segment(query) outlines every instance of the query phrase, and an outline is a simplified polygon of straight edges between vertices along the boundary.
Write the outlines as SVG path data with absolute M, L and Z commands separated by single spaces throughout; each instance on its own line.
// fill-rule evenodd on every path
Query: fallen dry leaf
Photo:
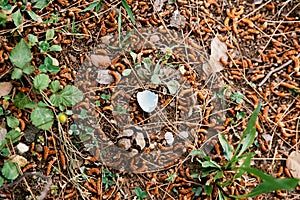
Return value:
M 288 157 L 287 160 L 286 165 L 288 169 L 289 169 L 291 173 L 294 178 L 300 178 L 300 152 L 293 151 Z
M 5 96 L 9 94 L 12 88 L 12 84 L 9 82 L 0 82 L 0 97 Z
M 217 36 L 212 40 L 211 45 L 211 53 L 210 58 L 208 62 L 203 64 L 203 69 L 206 74 L 207 75 L 214 74 L 219 72 L 223 70 L 223 66 L 221 62 L 220 63 L 220 58 L 222 58 L 223 56 L 224 61 L 227 61 L 228 57 L 227 52 L 227 45 L 219 40 Z

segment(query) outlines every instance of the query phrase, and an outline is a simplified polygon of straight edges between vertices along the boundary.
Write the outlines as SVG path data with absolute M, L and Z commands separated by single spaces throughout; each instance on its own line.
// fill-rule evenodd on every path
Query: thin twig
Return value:
M 294 61 L 290 60 L 289 61 L 280 66 L 281 67 L 275 68 L 276 69 L 270 71 L 265 77 L 258 85 L 260 87 L 267 81 L 272 74 L 282 69 L 287 66 L 293 62 Z M 300 57 L 300 53 L 295 57 L 298 58 Z

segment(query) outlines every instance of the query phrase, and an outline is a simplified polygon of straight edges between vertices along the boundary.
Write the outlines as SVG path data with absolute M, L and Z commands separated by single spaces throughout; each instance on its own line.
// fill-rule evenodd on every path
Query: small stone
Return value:
M 99 70 L 97 71 L 98 73 L 96 81 L 100 84 L 110 84 L 114 82 L 115 82 L 114 77 L 111 75 L 109 73 L 110 70 Z M 116 72 L 117 73 L 119 78 L 118 77 L 119 81 L 121 79 L 121 75 L 120 74 Z
M 22 154 L 28 151 L 29 150 L 29 146 L 28 146 L 25 144 L 20 142 L 17 146 L 16 146 L 19 153 Z
M 92 64 L 103 69 L 109 67 L 111 64 L 111 58 L 110 60 L 109 56 L 101 55 L 92 54 L 91 57 Z
M 187 131 L 183 131 L 179 133 L 179 137 L 183 138 L 184 139 L 188 138 L 189 134 Z
M 135 139 L 137 143 L 138 147 L 139 145 L 141 149 L 144 149 L 146 145 L 145 138 L 144 140 L 144 135 L 140 132 L 138 132 L 136 138 Z
M 131 147 L 131 143 L 130 139 L 124 138 L 120 139 L 118 142 L 118 146 L 125 149 L 126 150 L 127 150 Z
M 41 144 L 36 144 L 35 147 L 35 151 L 39 153 L 43 152 L 43 148 Z
M 168 145 L 169 143 L 169 145 L 173 144 L 174 140 L 173 133 L 171 132 L 166 132 L 165 135 L 165 139 Z

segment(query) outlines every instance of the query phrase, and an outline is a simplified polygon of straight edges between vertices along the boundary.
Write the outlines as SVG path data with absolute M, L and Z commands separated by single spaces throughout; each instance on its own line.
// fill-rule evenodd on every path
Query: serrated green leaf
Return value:
M 12 73 L 11 78 L 14 79 L 20 79 L 22 76 L 23 75 L 23 71 L 21 69 L 17 68 L 15 68 Z
M 22 24 L 22 16 L 20 10 L 18 9 L 17 11 L 12 14 L 12 18 L 15 25 L 15 26 L 19 27 L 18 26 Z
M 7 17 L 6 14 L 5 14 L 1 12 L 0 13 L 0 25 L 1 25 L 5 27 L 7 21 Z
M 76 87 L 75 86 L 67 85 L 60 93 L 60 94 L 62 98 L 62 104 L 65 106 L 73 106 L 77 103 L 83 100 L 83 95 L 81 91 Z
M 1 171 L 3 176 L 7 179 L 10 180 L 14 180 L 19 176 L 19 172 L 17 167 L 15 163 L 14 162 L 6 161 L 3 166 Z
M 43 130 L 48 130 L 50 129 L 52 125 L 54 120 L 54 116 L 52 110 L 44 107 L 36 107 L 32 113 L 31 112 L 30 119 L 31 119 L 33 124 L 39 128 Z
M 33 83 L 35 89 L 39 90 L 43 90 L 47 88 L 50 82 L 49 76 L 45 74 L 41 74 L 39 75 L 38 75 L 34 78 Z
M 153 74 L 151 77 L 151 82 L 156 85 L 159 85 L 161 81 L 160 82 L 160 78 L 157 74 Z
M 23 72 L 28 75 L 34 72 L 35 70 L 34 66 L 30 65 L 27 65 L 23 67 Z
M 50 100 L 54 106 L 73 106 L 77 103 L 81 101 L 83 99 L 83 95 L 82 93 L 77 87 L 68 85 L 62 91 L 57 94 L 54 94 L 50 96 Z
M 20 68 L 22 68 L 28 63 L 32 60 L 32 55 L 30 50 L 24 39 L 21 39 L 20 41 L 11 52 L 11 53 L 9 57 L 12 63 L 16 66 Z
M 132 58 L 134 63 L 136 62 L 137 54 L 131 51 L 130 50 L 130 54 Z
M 0 187 L 2 187 L 4 182 L 4 179 L 1 175 L 0 177 Z
M 204 185 L 204 190 L 207 195 L 211 195 L 212 194 L 212 190 L 214 188 L 210 185 Z
M 142 190 L 139 186 L 138 188 L 135 188 L 134 190 L 136 194 L 136 196 L 137 196 L 139 200 L 142 200 L 147 197 L 147 192 Z
M 60 82 L 57 80 L 55 80 L 51 82 L 50 87 L 51 92 L 54 93 L 58 91 L 60 87 Z
M 42 54 L 43 53 L 44 53 L 48 51 L 50 47 L 50 44 L 49 43 L 45 41 L 41 41 L 40 43 L 39 41 L 39 48 Z
M 38 40 L 37 36 L 33 35 L 34 34 L 29 34 L 28 37 L 29 44 L 27 45 L 31 46 L 35 45 L 34 44 L 38 42 Z
M 27 12 L 31 19 L 35 21 L 38 21 L 38 17 L 33 11 L 29 10 L 27 10 Z
M 21 133 L 19 131 L 15 130 L 11 130 L 6 134 L 6 138 L 7 140 L 12 142 L 13 143 L 18 142 L 20 139 Z
M 219 133 L 218 136 L 220 143 L 224 152 L 224 157 L 225 155 L 226 160 L 230 160 L 232 156 L 233 152 L 233 148 L 229 143 L 223 134 Z
M 57 107 L 61 105 L 62 104 L 62 100 L 61 95 L 57 94 L 54 94 L 50 96 L 50 100 L 53 105 Z
M 15 96 L 14 101 L 14 105 L 18 107 L 20 109 L 24 109 L 26 105 L 30 103 L 31 102 L 28 96 L 27 97 L 24 93 L 20 92 Z
M 38 9 L 42 9 L 46 7 L 47 7 L 50 2 L 50 0 L 37 0 L 33 1 L 35 4 L 33 7 Z
M 48 29 L 46 32 L 46 41 L 49 40 L 53 39 L 55 34 L 55 33 L 54 29 Z
M 49 49 L 49 51 L 62 51 L 62 49 L 60 45 L 52 45 Z
M 122 4 L 130 18 L 133 24 L 135 24 L 135 18 L 130 7 L 129 6 L 126 0 L 121 0 Z
M 19 121 L 16 117 L 12 116 L 7 116 L 6 118 L 8 127 L 13 128 L 15 128 L 19 126 Z
M 176 94 L 176 93 L 180 87 L 180 85 L 178 81 L 176 80 L 171 80 L 166 83 L 168 89 L 171 95 L 172 93 L 172 95 Z

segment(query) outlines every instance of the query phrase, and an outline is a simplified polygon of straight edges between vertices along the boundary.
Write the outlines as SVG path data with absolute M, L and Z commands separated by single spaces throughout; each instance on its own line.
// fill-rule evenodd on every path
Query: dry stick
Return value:
M 282 69 L 287 66 L 293 62 L 294 61 L 290 60 L 289 61 L 280 66 L 281 67 L 275 68 L 276 69 L 270 71 L 265 77 L 258 85 L 259 87 L 263 85 L 269 78 L 272 74 Z M 300 57 L 300 53 L 295 57 L 298 58 Z

